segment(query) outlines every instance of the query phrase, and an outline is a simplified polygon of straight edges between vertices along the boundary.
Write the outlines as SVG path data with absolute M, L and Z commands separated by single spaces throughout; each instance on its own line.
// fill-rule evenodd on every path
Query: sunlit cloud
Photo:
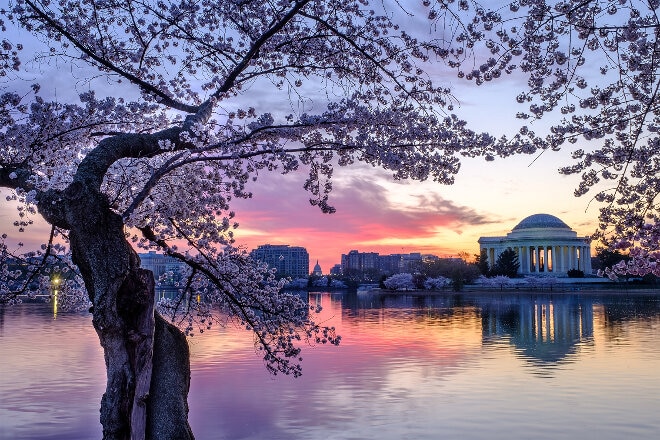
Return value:
M 323 214 L 316 208 L 309 205 L 308 196 L 301 188 L 304 177 L 303 173 L 264 176 L 252 189 L 254 198 L 234 203 L 240 227 L 236 234 L 238 243 L 252 249 L 260 244 L 287 244 L 307 247 L 313 264 L 318 258 L 325 272 L 333 265 L 340 262 L 341 254 L 354 249 L 384 254 L 418 252 L 447 256 L 457 254 L 455 243 L 466 230 L 494 222 L 493 216 L 444 198 L 438 192 L 430 192 L 416 185 L 403 185 L 393 180 L 386 171 L 362 168 L 339 171 L 330 201 L 338 211 L 331 215 Z

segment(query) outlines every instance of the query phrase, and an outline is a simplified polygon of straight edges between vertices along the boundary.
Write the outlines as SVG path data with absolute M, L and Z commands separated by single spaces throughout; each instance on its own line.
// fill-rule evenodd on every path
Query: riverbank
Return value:
M 640 287 L 641 286 L 627 287 L 623 285 L 607 286 L 585 285 L 563 285 L 550 288 L 508 287 L 501 288 L 495 287 L 487 287 L 467 285 L 460 291 L 455 291 L 450 288 L 442 290 L 410 290 L 404 291 L 398 290 L 378 289 L 380 288 L 358 291 L 359 294 L 376 295 L 392 295 L 425 296 L 451 295 L 460 294 L 519 294 L 523 295 L 544 294 L 577 294 L 610 295 L 626 295 L 630 294 L 639 295 L 656 295 L 660 294 L 660 286 Z

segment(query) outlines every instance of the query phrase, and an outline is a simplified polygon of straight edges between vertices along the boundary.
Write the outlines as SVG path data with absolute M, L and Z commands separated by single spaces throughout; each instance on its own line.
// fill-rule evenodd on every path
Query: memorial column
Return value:
M 571 251 L 572 269 L 578 269 L 578 263 L 579 265 L 577 251 L 577 246 L 571 246 Z
M 538 245 L 534 247 L 535 272 L 538 274 L 540 271 L 540 249 Z

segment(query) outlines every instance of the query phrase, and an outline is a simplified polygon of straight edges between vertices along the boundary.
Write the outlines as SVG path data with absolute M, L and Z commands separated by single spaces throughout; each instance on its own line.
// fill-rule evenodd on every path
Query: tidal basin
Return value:
M 657 439 L 660 431 L 660 293 L 569 293 L 535 292 L 529 293 L 445 293 L 432 296 L 313 293 L 308 299 L 323 306 L 321 320 L 336 326 L 343 339 L 340 347 L 304 347 L 303 377 L 269 376 L 255 350 L 249 333 L 231 326 L 190 338 L 193 371 L 190 395 L 190 420 L 196 439 L 313 439 Z M 43 303 L 0 308 L 0 439 L 101 439 L 98 409 L 105 382 L 103 355 L 87 313 L 59 312 L 55 318 L 52 307 Z

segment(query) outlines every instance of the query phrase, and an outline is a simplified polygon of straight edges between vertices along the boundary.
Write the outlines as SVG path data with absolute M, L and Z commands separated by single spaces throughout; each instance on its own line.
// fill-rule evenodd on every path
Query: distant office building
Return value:
M 330 270 L 329 274 L 335 276 L 339 276 L 342 274 L 341 269 L 341 264 L 335 264 Z
M 363 272 L 369 270 L 378 270 L 378 262 L 379 254 L 372 252 L 360 252 L 356 250 L 352 250 L 347 254 L 342 254 L 341 259 L 341 269 L 343 274 L 346 274 L 350 272 Z
M 140 258 L 142 268 L 149 270 L 153 273 L 155 280 L 158 282 L 165 273 L 171 272 L 177 276 L 186 264 L 170 256 L 158 253 L 155 251 L 150 251 L 147 253 L 142 253 L 138 254 Z M 173 281 L 172 277 L 169 281 Z
M 422 268 L 422 264 L 423 262 L 421 253 L 412 253 L 408 254 L 402 254 L 399 263 L 399 273 L 414 273 L 419 272 Z
M 379 255 L 379 261 L 378 266 L 381 273 L 388 275 L 399 273 L 399 264 L 401 260 L 402 256 L 401 254 L 392 254 L 390 255 Z
M 251 257 L 265 263 L 270 267 L 277 269 L 277 277 L 289 276 L 293 278 L 309 277 L 309 255 L 306 249 L 303 247 L 284 245 L 274 245 L 266 244 L 259 246 L 250 253 Z

